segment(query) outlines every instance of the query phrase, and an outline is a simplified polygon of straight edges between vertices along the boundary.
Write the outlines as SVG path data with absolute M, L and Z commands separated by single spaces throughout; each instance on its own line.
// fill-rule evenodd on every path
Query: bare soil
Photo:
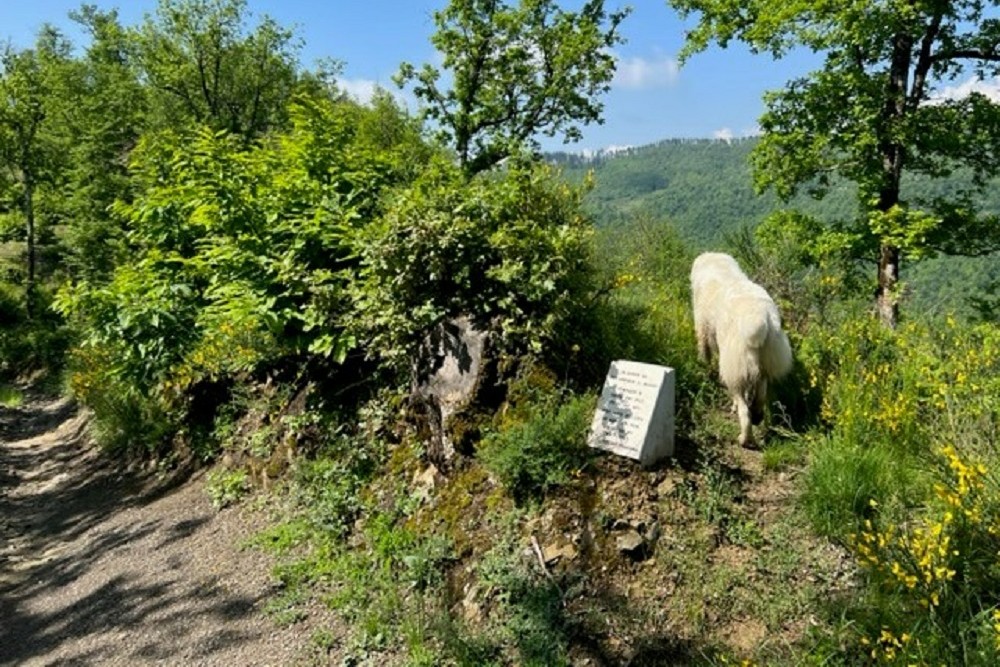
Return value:
M 160 475 L 123 473 L 87 441 L 87 419 L 70 400 L 33 397 L 18 409 L 0 408 L 0 665 L 293 665 L 317 659 L 310 642 L 311 630 L 333 622 L 320 610 L 303 623 L 282 629 L 262 609 L 275 586 L 268 555 L 240 545 L 267 521 L 264 515 L 245 506 L 218 511 L 209 503 L 201 473 L 171 478 Z

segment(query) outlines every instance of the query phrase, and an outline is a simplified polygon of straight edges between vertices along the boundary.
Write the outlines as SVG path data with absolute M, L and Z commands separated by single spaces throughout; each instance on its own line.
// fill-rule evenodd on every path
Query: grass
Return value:
M 16 408 L 23 404 L 24 400 L 24 393 L 19 389 L 9 385 L 0 384 L 0 406 L 8 408 Z
M 614 312 L 638 319 L 614 322 L 613 332 L 636 331 L 630 350 L 641 360 L 664 361 L 678 368 L 678 458 L 650 472 L 609 455 L 596 455 L 579 447 L 591 407 L 587 393 L 561 394 L 555 381 L 528 391 L 518 390 L 473 456 L 459 458 L 439 486 L 417 496 L 410 485 L 425 465 L 418 442 L 407 437 L 357 466 L 351 456 L 379 447 L 361 437 L 301 466 L 293 493 L 308 510 L 264 540 L 287 559 L 279 574 L 287 588 L 325 598 L 352 627 L 346 642 L 352 658 L 449 665 L 669 664 L 853 665 L 858 664 L 998 664 L 1000 487 L 996 478 L 1000 403 L 1000 332 L 951 322 L 911 323 L 889 333 L 858 314 L 795 331 L 797 367 L 792 387 L 783 386 L 781 429 L 756 453 L 735 446 L 736 424 L 710 370 L 695 361 L 684 294 L 675 275 L 660 284 L 631 268 Z M 639 557 L 620 553 L 615 537 L 636 526 L 645 534 L 655 524 L 658 535 Z M 574 555 L 548 560 L 537 551 L 568 543 Z M 628 358 L 628 350 L 612 346 L 603 353 Z

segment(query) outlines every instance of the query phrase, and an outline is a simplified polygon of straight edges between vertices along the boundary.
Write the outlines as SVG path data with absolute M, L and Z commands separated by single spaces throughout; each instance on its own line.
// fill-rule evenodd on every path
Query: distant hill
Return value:
M 624 218 L 646 216 L 672 223 L 690 243 L 706 248 L 718 241 L 724 233 L 747 223 L 756 224 L 777 205 L 774 196 L 757 197 L 753 194 L 747 157 L 755 142 L 745 140 L 731 143 L 705 140 L 674 140 L 585 159 L 571 154 L 554 154 L 549 157 L 561 167 L 568 180 L 580 182 L 588 172 L 593 171 L 596 186 L 588 198 L 588 207 L 599 224 L 612 225 Z
M 687 139 L 665 140 L 655 144 L 588 156 L 570 153 L 552 153 L 547 156 L 571 182 L 580 182 L 592 171 L 596 185 L 585 203 L 599 225 L 614 225 L 637 216 L 672 224 L 695 250 L 720 249 L 726 236 L 745 225 L 756 226 L 773 210 L 788 207 L 800 209 L 827 220 L 850 218 L 856 209 L 856 190 L 848 182 L 837 186 L 822 200 L 814 200 L 803 194 L 786 206 L 770 193 L 754 195 L 748 158 L 757 140 L 752 138 L 735 140 Z M 923 311 L 972 313 L 969 298 L 1000 286 L 1000 255 L 983 258 L 940 258 L 904 266 L 903 280 L 908 283 L 913 304 Z M 948 181 L 913 180 L 905 187 L 904 197 L 914 198 L 946 195 L 956 190 L 962 181 L 958 178 Z M 1000 213 L 1000 182 L 982 197 L 984 210 Z

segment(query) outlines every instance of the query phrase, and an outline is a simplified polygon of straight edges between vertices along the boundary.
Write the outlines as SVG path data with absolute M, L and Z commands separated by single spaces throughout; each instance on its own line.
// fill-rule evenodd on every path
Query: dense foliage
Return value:
M 295 63 L 294 35 L 265 16 L 252 26 L 244 0 L 163 0 L 140 26 L 122 26 L 116 14 L 85 6 L 73 15 L 91 37 L 79 54 L 51 27 L 27 50 L 8 49 L 0 63 L 0 233 L 0 380 L 32 378 L 68 359 L 68 388 L 92 414 L 91 430 L 112 455 L 157 458 L 158 469 L 209 464 L 208 497 L 221 508 L 281 479 L 272 499 L 283 519 L 254 540 L 275 554 L 282 588 L 265 606 L 278 623 L 295 623 L 312 597 L 336 610 L 346 630 L 312 637 L 322 662 L 335 650 L 346 664 L 403 661 L 418 665 L 707 664 L 996 664 L 1000 649 L 1000 486 L 997 481 L 1000 378 L 996 257 L 943 266 L 925 257 L 1000 213 L 992 172 L 993 112 L 983 99 L 919 107 L 896 126 L 907 141 L 928 122 L 942 132 L 954 113 L 980 120 L 986 151 L 969 157 L 938 133 L 905 163 L 928 172 L 899 178 L 897 207 L 872 207 L 881 176 L 871 162 L 837 163 L 843 156 L 869 157 L 874 135 L 828 127 L 841 107 L 816 116 L 811 95 L 830 92 L 801 82 L 772 99 L 764 138 L 733 142 L 677 141 L 595 158 L 535 155 L 537 133 L 578 137 L 578 125 L 598 120 L 624 13 L 592 1 L 571 13 L 546 0 L 455 0 L 437 15 L 436 41 L 455 86 L 446 91 L 436 68 L 402 70 L 439 125 L 429 129 L 385 92 L 362 104 L 338 92 L 330 65 L 307 73 Z M 763 452 L 738 450 L 725 392 L 695 352 L 688 272 L 697 251 L 725 246 L 778 301 L 797 359 L 790 378 L 775 388 Z M 898 3 L 784 3 L 737 3 L 689 1 L 675 5 L 708 10 L 691 47 L 742 36 L 779 51 L 795 40 L 830 51 L 830 65 L 860 115 L 875 108 L 884 35 L 874 24 Z M 488 332 L 496 402 L 469 410 L 462 450 L 442 459 L 412 416 L 416 369 L 429 329 L 460 315 Z M 585 446 L 597 392 L 613 358 L 671 365 L 676 377 L 676 457 L 651 471 Z M 895 330 L 880 326 L 867 303 L 876 285 L 866 269 L 881 243 L 919 260 L 902 295 L 917 304 Z M 978 19 L 977 3 L 911 3 L 916 16 L 936 16 L 946 49 L 973 49 L 944 19 Z M 861 48 L 861 71 L 832 48 L 855 11 L 865 7 Z M 816 176 L 832 155 L 841 177 L 820 181 L 825 198 L 796 195 L 795 210 L 779 210 L 779 198 Z M 780 168 L 761 177 L 778 191 L 756 197 L 750 165 L 776 161 Z M 890 34 L 921 23 L 909 14 L 884 26 Z M 805 33 L 785 34 L 788 17 L 806 17 Z M 15 405 L 22 395 L 0 384 L 0 405 Z
M 866 250 L 877 259 L 877 305 L 883 322 L 894 325 L 898 314 L 897 287 L 901 259 L 931 252 L 976 255 L 998 249 L 995 216 L 980 216 L 970 199 L 997 170 L 1000 106 L 978 92 L 956 100 L 934 95 L 935 85 L 961 75 L 994 76 L 1000 66 L 996 46 L 1000 31 L 995 15 L 997 2 L 913 2 L 909 0 L 875 0 L 845 4 L 763 0 L 739 5 L 726 0 L 675 0 L 669 3 L 684 15 L 697 14 L 697 26 L 686 36 L 685 57 L 716 43 L 725 46 L 734 39 L 779 58 L 797 46 L 823 54 L 824 66 L 765 96 L 766 111 L 760 120 L 763 136 L 754 153 L 755 183 L 759 189 L 771 188 L 785 200 L 802 187 L 821 197 L 834 176 L 858 185 L 859 215 L 841 223 L 865 239 Z M 902 197 L 903 174 L 922 174 L 937 178 L 949 176 L 962 167 L 974 175 L 970 192 L 950 200 Z
M 589 158 L 560 152 L 545 156 L 573 183 L 593 182 L 583 204 L 599 226 L 610 230 L 643 217 L 654 224 L 667 220 L 689 246 L 698 250 L 714 249 L 765 223 L 772 236 L 783 237 L 786 243 L 801 243 L 816 263 L 824 259 L 828 270 L 843 270 L 863 249 L 858 236 L 849 230 L 831 228 L 836 222 L 851 218 L 857 209 L 856 189 L 846 182 L 831 183 L 829 193 L 819 201 L 802 192 L 790 201 L 795 211 L 777 212 L 782 202 L 772 193 L 754 194 L 750 157 L 759 140 L 672 140 Z M 971 318 L 996 319 L 997 287 L 1000 283 L 1000 262 L 995 254 L 981 257 L 927 257 L 903 263 L 901 304 L 910 304 L 916 312 L 932 312 L 942 315 L 952 312 Z M 945 201 L 958 199 L 973 185 L 970 173 L 961 171 L 947 180 L 915 176 L 905 178 L 901 186 L 904 198 L 921 196 Z M 989 187 L 972 199 L 973 206 L 988 216 L 1000 212 L 1000 191 L 994 178 Z M 854 275 L 862 290 L 875 290 L 872 275 Z

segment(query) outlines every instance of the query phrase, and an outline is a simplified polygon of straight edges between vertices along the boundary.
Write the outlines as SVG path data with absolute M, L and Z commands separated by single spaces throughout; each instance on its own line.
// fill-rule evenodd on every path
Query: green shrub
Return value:
M 211 470 L 206 477 L 206 490 L 214 507 L 221 509 L 240 500 L 250 489 L 249 479 L 246 471 L 242 469 L 228 470 Z
M 586 444 L 586 433 L 591 421 L 595 400 L 592 395 L 551 395 L 522 407 L 514 421 L 487 435 L 477 453 L 483 464 L 520 500 L 540 496 L 550 489 L 570 482 L 576 472 L 582 469 L 589 457 L 589 450 Z
M 91 430 L 98 445 L 115 454 L 147 456 L 160 450 L 179 427 L 176 416 L 167 412 L 161 399 L 157 396 L 144 393 L 127 379 L 116 373 L 116 357 L 104 346 L 78 347 L 71 353 L 69 362 L 70 378 L 70 391 L 90 409 L 94 417 Z
M 0 282 L 0 378 L 14 380 L 33 373 L 44 373 L 57 374 L 64 366 L 66 351 L 70 343 L 70 333 L 61 318 L 50 309 L 50 294 L 42 287 L 37 288 L 35 296 L 35 316 L 29 319 L 25 310 L 23 292 L 6 283 Z
M 25 316 L 23 301 L 17 290 L 10 285 L 4 282 L 0 282 L 0 330 L 11 328 L 21 323 Z
M 4 407 L 11 408 L 20 406 L 23 402 L 24 396 L 22 392 L 16 388 L 8 385 L 0 384 L 0 407 Z
M 431 325 L 450 315 L 465 314 L 497 331 L 495 342 L 500 354 L 538 353 L 553 343 L 560 325 L 592 295 L 592 225 L 581 213 L 582 191 L 562 184 L 549 168 L 542 165 L 513 163 L 498 173 L 483 174 L 468 182 L 461 170 L 447 159 L 433 162 L 414 184 L 397 192 L 389 201 L 385 215 L 364 228 L 355 238 L 355 250 L 360 258 L 360 275 L 350 286 L 354 309 L 347 320 L 355 339 L 367 341 L 367 355 L 406 369 L 407 356 Z
M 858 443 L 830 436 L 810 444 L 813 449 L 805 475 L 804 488 L 801 501 L 817 533 L 843 542 L 872 512 L 872 502 L 887 506 L 900 503 L 915 497 L 912 487 L 915 474 L 909 467 L 899 464 L 898 456 L 889 448 L 880 445 Z

